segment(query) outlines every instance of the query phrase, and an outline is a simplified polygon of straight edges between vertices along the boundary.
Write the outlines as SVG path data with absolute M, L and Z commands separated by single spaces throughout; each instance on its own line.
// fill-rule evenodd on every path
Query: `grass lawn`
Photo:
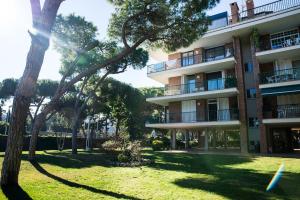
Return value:
M 13 190 L 0 190 L 0 199 L 24 199 L 28 198 L 49 200 L 68 199 L 174 199 L 277 199 L 299 199 L 300 195 L 300 159 L 259 157 L 244 157 L 224 155 L 200 155 L 169 153 L 155 153 L 149 150 L 144 154 L 155 159 L 155 163 L 148 166 L 131 168 L 127 167 L 117 167 L 110 165 L 109 156 L 100 152 L 96 152 L 91 154 L 80 151 L 79 155 L 75 156 L 71 156 L 69 151 L 60 152 L 56 151 L 38 152 L 38 164 L 33 165 L 27 161 L 25 155 L 21 165 L 20 182 L 21 187 Z M 273 175 L 283 161 L 285 164 L 285 172 L 277 187 L 271 192 L 265 192 L 265 189 Z M 3 158 L 3 153 L 0 153 L 0 161 L 2 164 Z

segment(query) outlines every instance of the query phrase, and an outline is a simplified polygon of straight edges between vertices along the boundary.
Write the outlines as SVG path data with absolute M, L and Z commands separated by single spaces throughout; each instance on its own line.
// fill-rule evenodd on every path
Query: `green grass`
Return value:
M 22 162 L 20 176 L 20 188 L 10 191 L 8 190 L 0 191 L 0 199 L 6 199 L 6 195 L 12 199 L 25 199 L 25 197 L 29 197 L 33 199 L 43 199 L 47 200 L 54 199 L 134 199 L 235 199 L 299 199 L 300 193 L 300 159 L 260 157 L 244 157 L 224 155 L 201 155 L 172 153 L 155 153 L 149 150 L 144 152 L 146 156 L 155 159 L 155 163 L 148 166 L 131 168 L 127 167 L 117 167 L 110 165 L 109 156 L 100 152 L 96 152 L 91 154 L 80 151 L 79 155 L 75 156 L 71 156 L 69 151 L 60 152 L 54 151 L 38 152 L 38 164 L 33 165 L 28 162 L 25 154 Z M 276 188 L 271 192 L 265 192 L 265 189 L 273 175 L 283 161 L 285 164 L 285 171 L 282 178 Z M 0 153 L 0 162 L 2 163 L 4 153 Z

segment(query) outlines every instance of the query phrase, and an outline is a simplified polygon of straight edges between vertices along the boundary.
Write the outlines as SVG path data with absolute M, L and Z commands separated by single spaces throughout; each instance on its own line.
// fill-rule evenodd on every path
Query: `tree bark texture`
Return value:
M 25 130 L 25 124 L 31 100 L 34 94 L 37 80 L 39 75 L 46 51 L 49 45 L 49 38 L 44 35 L 49 36 L 55 20 L 59 6 L 62 0 L 46 0 L 42 10 L 41 8 L 39 0 L 31 0 L 32 15 L 33 21 L 33 26 L 37 33 L 35 34 L 31 34 L 32 41 L 27 57 L 25 69 L 18 85 L 13 103 L 10 126 L 7 141 L 7 145 L 2 167 L 1 180 L 1 186 L 14 185 L 18 185 L 18 179 L 21 161 L 21 157 L 23 144 L 23 134 Z

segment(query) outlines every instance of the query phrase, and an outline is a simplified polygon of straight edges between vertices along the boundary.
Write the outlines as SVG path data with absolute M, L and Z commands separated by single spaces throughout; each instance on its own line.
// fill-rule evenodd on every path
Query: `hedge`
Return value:
M 52 136 L 49 136 L 45 137 L 39 137 L 38 140 L 37 146 L 37 150 L 57 150 L 57 138 Z M 5 151 L 6 146 L 7 136 L 5 135 L 0 135 L 0 151 Z M 105 139 L 93 139 L 93 147 L 96 148 L 101 148 L 102 143 L 103 143 L 107 140 Z M 29 136 L 24 136 L 23 145 L 23 151 L 28 151 L 29 146 L 30 138 Z M 64 143 L 64 149 L 71 149 L 72 147 L 72 138 L 70 137 L 66 137 Z M 77 145 L 79 149 L 81 149 L 85 148 L 86 144 L 86 139 L 84 138 L 78 138 L 77 141 Z

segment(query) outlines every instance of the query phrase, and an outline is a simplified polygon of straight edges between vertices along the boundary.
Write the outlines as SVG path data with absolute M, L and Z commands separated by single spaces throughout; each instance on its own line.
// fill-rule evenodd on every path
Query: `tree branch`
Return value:
M 44 96 L 43 96 L 37 105 L 37 107 L 34 114 L 33 119 L 33 120 L 36 119 L 37 114 L 42 104 L 46 97 Z

